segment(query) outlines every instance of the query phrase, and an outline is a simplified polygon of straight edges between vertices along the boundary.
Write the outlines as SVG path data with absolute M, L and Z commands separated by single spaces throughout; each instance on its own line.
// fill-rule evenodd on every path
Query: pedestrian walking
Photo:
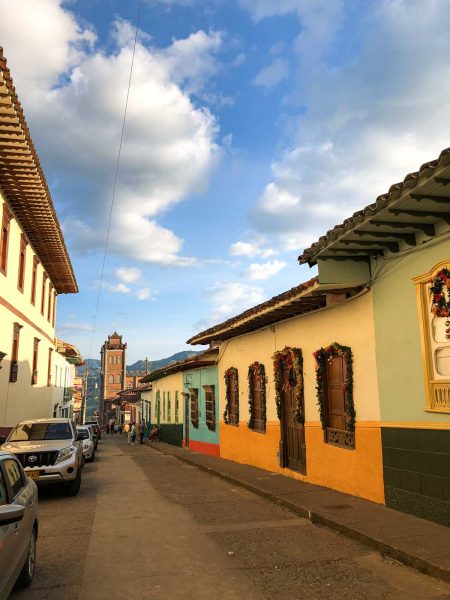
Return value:
M 145 425 L 144 421 L 140 421 L 139 426 L 139 434 L 140 444 L 143 444 L 144 434 L 145 429 Z
M 130 429 L 131 445 L 135 445 L 136 439 L 136 429 L 134 421 L 131 425 Z

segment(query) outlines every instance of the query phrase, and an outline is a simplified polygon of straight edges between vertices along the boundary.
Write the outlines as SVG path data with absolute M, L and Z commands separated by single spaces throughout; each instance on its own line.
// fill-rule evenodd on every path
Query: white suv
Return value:
M 80 488 L 82 463 L 82 442 L 71 420 L 66 418 L 58 419 L 38 419 L 24 421 L 15 426 L 8 436 L 1 449 L 17 456 L 28 477 L 32 478 L 38 485 L 63 483 L 65 495 L 72 496 L 77 494 Z

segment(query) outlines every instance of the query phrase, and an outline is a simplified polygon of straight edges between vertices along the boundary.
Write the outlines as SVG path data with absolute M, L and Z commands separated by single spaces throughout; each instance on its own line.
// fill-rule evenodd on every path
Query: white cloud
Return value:
M 246 273 L 247 278 L 251 281 L 260 280 L 265 280 L 271 278 L 285 267 L 287 263 L 283 261 L 277 260 L 269 261 L 263 263 L 252 263 L 249 267 Z
M 253 80 L 254 84 L 268 88 L 272 88 L 276 86 L 289 76 L 289 64 L 287 60 L 280 58 L 276 58 L 271 64 L 261 69 Z
M 271 256 L 276 252 L 271 248 L 263 248 L 261 241 L 251 242 L 246 242 L 238 241 L 238 242 L 231 244 L 229 248 L 229 254 L 232 256 L 239 256 L 251 258 L 258 256 L 265 258 Z
M 115 293 L 127 294 L 131 292 L 130 288 L 124 284 L 120 282 L 114 285 L 107 282 L 103 282 L 102 284 L 102 288 L 106 289 L 108 291 Z
M 298 88 L 285 102 L 290 110 L 298 108 L 298 116 L 291 121 L 289 147 L 272 165 L 272 181 L 267 185 L 251 215 L 254 224 L 265 234 L 277 234 L 290 248 L 295 239 L 301 248 L 308 245 L 333 226 L 374 200 L 410 172 L 418 169 L 422 163 L 437 157 L 442 149 L 448 146 L 448 129 L 442 125 L 450 122 L 450 68 L 446 57 L 450 54 L 450 13 L 442 9 L 442 1 L 429 3 L 382 0 L 358 17 L 356 32 L 351 47 L 338 64 L 327 65 L 324 58 L 325 42 L 319 42 L 325 26 L 311 11 L 306 25 L 300 20 L 305 27 L 297 41 L 298 63 L 297 70 Z M 338 27 L 329 24 L 340 45 L 346 43 L 345 32 L 338 32 L 342 19 L 337 18 Z M 304 58 L 312 55 L 313 66 Z M 333 3 L 336 11 L 339 3 Z
M 133 283 L 138 281 L 141 277 L 142 273 L 141 269 L 133 267 L 121 267 L 116 270 L 116 275 L 122 282 L 129 283 Z
M 137 298 L 141 301 L 149 299 L 153 299 L 153 297 L 151 293 L 150 288 L 145 288 L 138 290 L 135 294 Z
M 3 1 L 0 34 L 19 97 L 23 102 L 34 140 L 44 162 L 59 208 L 68 240 L 82 253 L 104 245 L 113 178 L 131 62 L 130 25 L 120 20 L 115 23 L 112 36 L 118 46 L 108 55 L 94 45 L 95 37 L 91 29 L 81 27 L 62 0 L 16 0 L 12 2 Z M 214 54 L 220 49 L 222 38 L 219 32 L 201 32 L 192 33 L 186 40 L 175 40 L 165 49 L 152 48 L 146 35 L 140 37 L 137 46 L 110 238 L 110 252 L 141 261 L 180 265 L 195 264 L 196 260 L 180 256 L 183 240 L 170 230 L 159 225 L 156 218 L 175 204 L 205 190 L 210 174 L 219 159 L 219 148 L 216 142 L 219 128 L 216 120 L 207 108 L 194 104 L 189 95 L 191 90 L 200 91 L 215 70 Z M 64 181 L 64 199 L 61 194 L 59 180 Z M 52 181 L 52 173 L 58 173 L 58 180 Z
M 208 295 L 213 307 L 207 322 L 211 323 L 228 318 L 262 302 L 265 298 L 263 288 L 242 283 L 222 282 L 218 282 L 208 291 Z

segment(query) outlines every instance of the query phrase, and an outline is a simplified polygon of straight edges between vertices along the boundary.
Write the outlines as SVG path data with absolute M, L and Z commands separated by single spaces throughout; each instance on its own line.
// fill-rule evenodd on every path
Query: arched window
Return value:
M 112 364 L 113 360 L 113 358 L 110 354 L 108 357 L 108 364 Z
M 112 374 L 108 376 L 108 383 L 114 383 L 114 377 Z
M 115 379 L 115 383 L 121 383 L 121 376 L 120 374 L 116 374 Z
M 115 358 L 117 358 L 117 364 L 120 364 L 121 362 L 121 356 L 119 355 Z

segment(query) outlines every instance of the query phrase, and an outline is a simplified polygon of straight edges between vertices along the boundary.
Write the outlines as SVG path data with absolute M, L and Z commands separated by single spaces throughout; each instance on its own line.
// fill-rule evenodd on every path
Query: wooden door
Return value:
M 294 388 L 290 383 L 290 367 L 283 365 L 281 373 L 281 394 L 282 416 L 282 431 L 283 439 L 282 448 L 284 463 L 285 467 L 298 471 L 299 473 L 306 474 L 306 455 L 305 434 L 304 425 L 296 421 L 296 402 L 294 392 Z
M 184 411 L 185 433 L 185 446 L 189 448 L 189 427 L 190 423 L 189 410 L 190 398 L 189 394 L 184 394 Z

